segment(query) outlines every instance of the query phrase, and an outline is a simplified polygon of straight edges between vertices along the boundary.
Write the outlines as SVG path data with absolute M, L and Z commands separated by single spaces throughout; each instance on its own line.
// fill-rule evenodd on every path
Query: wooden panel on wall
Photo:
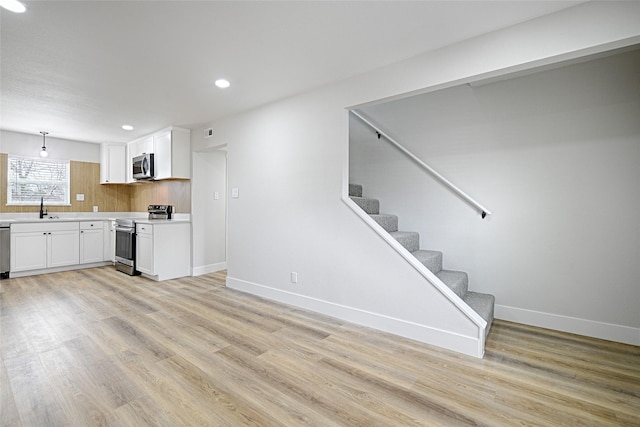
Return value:
M 146 212 L 149 204 L 168 204 L 174 206 L 174 212 L 181 213 L 191 213 L 191 184 L 189 180 L 163 180 L 137 184 L 132 186 L 131 203 L 131 211 L 138 212 Z
M 127 212 L 131 211 L 131 187 L 127 185 L 120 185 L 111 184 L 107 185 L 100 185 L 97 200 L 97 205 L 99 206 L 99 210 L 111 212 Z

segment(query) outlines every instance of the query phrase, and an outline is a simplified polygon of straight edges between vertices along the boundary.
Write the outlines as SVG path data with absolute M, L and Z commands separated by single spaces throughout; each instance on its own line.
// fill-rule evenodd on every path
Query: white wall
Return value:
M 463 319 L 452 323 L 446 319 L 455 312 L 417 273 L 341 202 L 348 182 L 348 116 L 344 108 L 406 93 L 444 86 L 479 75 L 489 75 L 628 44 L 640 39 L 640 5 L 635 3 L 587 4 L 557 14 L 434 52 L 323 88 L 214 123 L 217 135 L 228 144 L 228 187 L 238 187 L 240 198 L 229 200 L 228 237 L 228 285 L 418 339 L 424 338 L 439 345 L 472 354 L 467 342 L 474 340 L 474 327 Z M 291 271 L 298 272 L 299 282 L 293 285 L 289 280 Z M 611 20 L 603 22 L 601 18 L 604 7 Z
M 47 135 L 46 140 L 46 146 L 49 153 L 49 158 L 54 159 L 79 161 L 96 163 L 100 163 L 100 144 L 96 144 L 84 142 L 60 139 Z M 29 157 L 39 157 L 42 145 L 42 135 L 38 134 L 33 135 L 1 130 L 0 131 L 0 152 L 5 153 Z
M 195 152 L 192 156 L 192 226 L 194 231 L 193 236 L 193 274 L 198 275 L 226 269 L 226 151 L 213 151 L 211 152 Z M 218 200 L 213 196 L 218 192 Z
M 203 129 L 195 129 L 191 131 L 192 163 L 192 207 L 191 212 L 193 236 L 192 241 L 192 258 L 193 275 L 199 275 L 226 269 L 226 229 L 227 189 L 226 176 L 227 172 L 226 157 L 226 146 L 216 139 L 208 138 L 203 138 Z M 213 196 L 218 192 L 218 200 Z
M 445 347 L 452 339 L 468 353 L 477 353 L 477 328 L 468 320 L 456 315 L 457 309 L 433 288 L 426 286 L 421 276 L 402 259 L 347 208 L 341 200 L 342 174 L 347 144 L 348 114 L 341 108 L 335 108 L 333 97 L 310 95 L 260 109 L 216 127 L 223 138 L 229 142 L 229 188 L 239 188 L 239 199 L 229 199 L 228 285 L 232 287 L 405 335 L 418 339 L 429 337 Z M 298 283 L 290 283 L 290 272 L 298 272 Z M 427 309 L 427 301 L 441 303 L 431 310 Z
M 352 181 L 364 184 L 366 194 L 380 199 L 383 211 L 400 215 L 400 228 L 420 232 L 422 248 L 443 250 L 445 268 L 466 270 L 470 275 L 470 289 L 496 295 L 496 317 L 633 343 L 640 329 L 640 286 L 640 230 L 637 217 L 640 207 L 640 49 L 493 84 L 471 87 L 465 85 L 367 108 L 364 113 L 416 155 L 495 213 L 485 221 L 469 206 L 448 191 L 388 143 L 381 142 L 357 119 L 352 125 L 350 172 Z

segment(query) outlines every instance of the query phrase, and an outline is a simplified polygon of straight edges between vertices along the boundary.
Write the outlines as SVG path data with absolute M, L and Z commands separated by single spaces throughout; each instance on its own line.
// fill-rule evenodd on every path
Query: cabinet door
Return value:
M 172 145 L 171 132 L 167 131 L 154 135 L 155 173 L 155 178 L 159 179 L 172 178 Z
M 136 157 L 141 155 L 145 153 L 152 153 L 154 148 L 153 136 L 149 136 L 133 141 L 128 144 L 130 158 Z
M 10 268 L 12 272 L 25 271 L 46 268 L 47 264 L 47 233 L 43 232 L 33 232 L 15 233 L 11 232 L 11 264 Z
M 74 230 L 72 231 L 55 231 L 47 234 L 48 239 L 47 244 L 47 268 L 79 264 L 79 230 Z
M 139 155 L 144 154 L 153 153 L 154 147 L 154 141 L 153 136 L 147 136 L 137 142 L 137 150 L 139 154 L 136 155 Z
M 106 183 L 126 183 L 126 150 L 124 145 L 108 145 L 108 174 Z
M 147 274 L 154 275 L 154 265 L 153 260 L 154 256 L 153 249 L 153 234 L 136 234 L 136 270 Z
M 80 230 L 80 264 L 102 262 L 104 257 L 103 239 L 103 230 L 101 227 L 100 229 Z
M 124 145 L 102 144 L 101 149 L 100 176 L 100 182 L 104 184 L 111 183 L 126 183 L 126 169 L 127 159 L 126 148 Z
M 190 138 L 190 131 L 180 128 L 176 128 L 172 129 L 171 144 L 172 155 L 171 160 L 171 177 L 174 178 L 190 179 L 191 175 L 191 161 Z
M 115 221 L 104 221 L 103 240 L 103 260 L 106 261 L 115 262 Z

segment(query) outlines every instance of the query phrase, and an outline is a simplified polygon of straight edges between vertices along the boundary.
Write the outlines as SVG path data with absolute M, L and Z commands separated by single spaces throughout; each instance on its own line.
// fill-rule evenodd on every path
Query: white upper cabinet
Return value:
M 126 182 L 127 161 L 126 150 L 126 146 L 122 144 L 101 144 L 100 169 L 100 184 L 121 184 Z
M 131 142 L 128 144 L 127 169 L 126 177 L 128 182 L 134 182 L 131 169 L 132 159 L 144 153 L 154 153 L 154 178 L 158 180 L 165 179 L 190 179 L 190 130 L 176 127 L 170 127 L 155 133 Z
M 154 134 L 155 175 L 155 179 L 190 179 L 190 130 L 173 127 Z
M 129 144 L 130 154 L 131 158 L 144 154 L 149 153 L 153 153 L 154 149 L 153 136 L 147 136 L 134 141 Z

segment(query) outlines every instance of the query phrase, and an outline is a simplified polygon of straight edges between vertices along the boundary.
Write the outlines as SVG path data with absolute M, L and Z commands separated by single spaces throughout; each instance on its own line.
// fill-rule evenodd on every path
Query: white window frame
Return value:
M 33 206 L 40 205 L 41 197 L 46 206 L 70 206 L 70 161 L 28 157 L 13 155 L 8 155 L 7 170 L 7 205 L 28 206 Z M 32 168 L 45 167 L 50 169 L 50 173 L 41 174 L 40 176 L 28 175 L 19 176 L 15 166 L 16 162 L 22 163 L 23 170 L 30 167 Z M 23 186 L 31 187 L 31 195 L 23 194 L 22 198 L 13 196 Z

